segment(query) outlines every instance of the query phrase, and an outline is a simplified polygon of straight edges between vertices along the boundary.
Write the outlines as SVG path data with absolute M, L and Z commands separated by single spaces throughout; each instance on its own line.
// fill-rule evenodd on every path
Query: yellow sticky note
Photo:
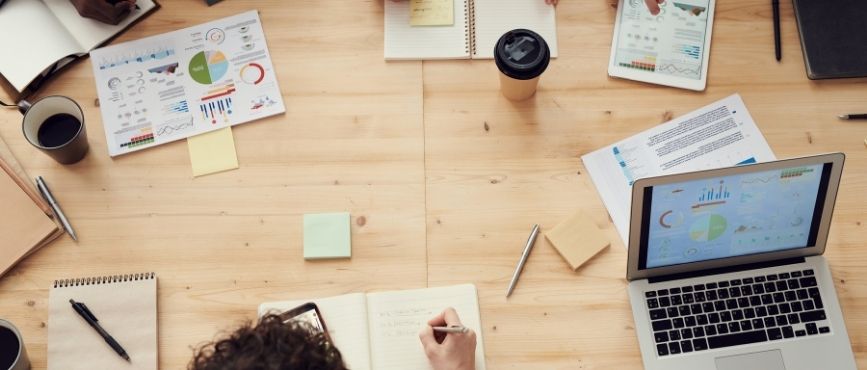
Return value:
M 233 169 L 237 169 L 239 166 L 231 127 L 224 128 L 188 138 L 188 146 L 192 167 L 194 177 L 206 175 Z
M 454 24 L 454 0 L 411 0 L 411 7 L 410 26 L 441 26 Z
M 601 251 L 610 245 L 608 238 L 602 230 L 597 227 L 593 220 L 588 217 L 584 213 L 579 211 L 562 222 L 545 234 L 546 238 L 563 257 L 573 270 L 577 270 L 586 262 Z

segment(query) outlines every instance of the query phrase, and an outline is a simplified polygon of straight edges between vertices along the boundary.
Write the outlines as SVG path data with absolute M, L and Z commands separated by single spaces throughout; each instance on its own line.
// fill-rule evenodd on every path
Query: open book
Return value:
M 467 284 L 445 287 L 364 294 L 365 293 L 350 294 L 327 298 L 264 303 L 259 306 L 259 315 L 283 312 L 309 302 L 316 303 L 328 328 L 330 337 L 343 356 L 345 364 L 352 370 L 420 370 L 431 369 L 418 336 L 427 321 L 447 307 L 455 308 L 463 324 L 477 333 L 476 370 L 486 370 L 477 292 L 474 285 Z
M 39 76 L 57 70 L 105 42 L 125 29 L 131 24 L 159 6 L 152 0 L 136 0 L 137 8 L 118 25 L 111 25 L 90 19 L 81 17 L 69 0 L 8 0 L 0 10 L 0 34 L 4 35 L 3 52 L 0 56 L 0 73 L 20 92 Z
M 454 24 L 447 26 L 410 26 L 411 8 L 410 1 L 400 1 L 386 0 L 385 5 L 385 21 L 384 54 L 386 60 L 453 59 L 492 59 L 496 43 L 503 34 L 511 30 L 521 28 L 532 30 L 542 36 L 550 48 L 552 57 L 558 57 L 555 7 L 540 0 L 454 0 Z

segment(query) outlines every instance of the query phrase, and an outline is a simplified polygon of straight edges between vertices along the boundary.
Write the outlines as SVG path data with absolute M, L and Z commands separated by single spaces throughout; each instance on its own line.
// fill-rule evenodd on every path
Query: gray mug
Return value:
M 23 116 L 22 128 L 24 135 L 28 142 L 62 164 L 72 164 L 78 162 L 87 154 L 89 147 L 86 134 L 83 110 L 73 99 L 63 96 L 47 96 L 32 103 L 23 100 L 18 103 L 19 110 Z
M 11 323 L 0 318 L 0 369 L 17 370 L 30 370 L 31 368 L 26 352 L 22 338 L 16 327 Z

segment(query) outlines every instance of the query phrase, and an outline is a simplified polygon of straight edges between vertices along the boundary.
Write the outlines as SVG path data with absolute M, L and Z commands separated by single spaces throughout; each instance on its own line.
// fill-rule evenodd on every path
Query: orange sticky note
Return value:
M 577 270 L 586 262 L 601 251 L 610 245 L 610 241 L 604 232 L 588 217 L 583 212 L 579 211 L 563 221 L 545 234 L 546 238 L 566 261 L 573 270 Z

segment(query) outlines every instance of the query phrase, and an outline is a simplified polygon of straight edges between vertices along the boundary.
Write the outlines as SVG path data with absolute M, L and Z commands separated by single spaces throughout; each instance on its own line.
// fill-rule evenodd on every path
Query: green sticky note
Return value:
M 315 259 L 350 258 L 351 254 L 350 213 L 324 213 L 322 214 L 308 214 L 304 215 L 304 258 L 308 260 Z

